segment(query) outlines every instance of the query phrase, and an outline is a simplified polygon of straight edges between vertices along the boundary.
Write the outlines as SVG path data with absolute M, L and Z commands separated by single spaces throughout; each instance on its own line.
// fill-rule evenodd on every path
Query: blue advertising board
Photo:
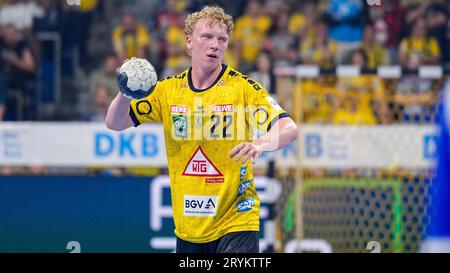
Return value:
M 31 177 L 0 177 L 0 252 L 69 252 L 73 251 L 92 252 L 173 252 L 175 246 L 174 227 L 171 207 L 169 181 L 167 175 L 155 178 L 147 177 L 142 178 L 132 177 Z M 270 251 L 271 240 L 263 237 L 271 237 L 265 231 L 266 219 L 273 217 L 273 209 L 262 201 L 261 242 L 263 251 Z M 268 194 L 259 191 L 264 199 Z

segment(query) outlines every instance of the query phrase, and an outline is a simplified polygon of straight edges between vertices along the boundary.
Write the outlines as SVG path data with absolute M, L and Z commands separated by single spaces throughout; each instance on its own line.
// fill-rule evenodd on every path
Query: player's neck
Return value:
M 222 69 L 222 65 L 218 65 L 215 69 L 211 70 L 212 69 L 204 69 L 198 66 L 192 66 L 191 74 L 192 82 L 192 83 L 196 89 L 204 89 L 209 87 L 217 78 L 220 74 Z

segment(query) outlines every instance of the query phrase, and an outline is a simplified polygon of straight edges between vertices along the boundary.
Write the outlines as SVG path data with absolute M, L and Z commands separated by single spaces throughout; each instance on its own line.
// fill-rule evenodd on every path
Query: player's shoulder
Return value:
M 158 83 L 159 84 L 177 84 L 187 79 L 188 71 L 190 70 L 186 70 L 181 73 L 177 75 L 168 76 L 159 80 Z
M 161 95 L 164 94 L 169 94 L 173 92 L 177 92 L 178 88 L 183 85 L 183 81 L 187 81 L 187 76 L 188 70 L 185 71 L 177 75 L 168 76 L 160 79 L 157 82 L 154 93 Z
M 230 66 L 227 74 L 228 78 L 228 81 L 232 82 L 237 85 L 238 85 L 247 89 L 258 91 L 262 89 L 262 87 L 260 83 L 259 83 L 254 79 L 247 75 L 242 73 L 235 69 L 231 67 Z

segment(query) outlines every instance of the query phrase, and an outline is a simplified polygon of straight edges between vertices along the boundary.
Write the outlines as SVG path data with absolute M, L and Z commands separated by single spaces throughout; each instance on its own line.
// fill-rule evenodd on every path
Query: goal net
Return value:
M 434 122 L 438 95 L 443 82 L 443 70 L 439 67 L 422 67 L 416 71 L 403 71 L 398 67 L 381 67 L 376 71 L 362 71 L 355 67 L 344 66 L 326 71 L 313 66 L 276 68 L 276 98 L 294 118 L 300 129 L 300 134 L 296 147 L 296 160 L 292 162 L 276 160 L 276 175 L 283 185 L 282 197 L 276 205 L 277 219 L 277 250 L 287 252 L 324 251 L 324 247 L 332 252 L 417 252 L 427 224 L 427 211 L 430 200 L 429 195 L 432 183 L 437 131 Z

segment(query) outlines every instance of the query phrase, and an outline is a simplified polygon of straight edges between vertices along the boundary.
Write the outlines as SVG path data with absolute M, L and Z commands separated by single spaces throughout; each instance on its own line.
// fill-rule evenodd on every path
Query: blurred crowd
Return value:
M 257 80 L 272 93 L 295 118 L 307 123 L 357 124 L 364 125 L 400 123 L 425 123 L 433 121 L 437 96 L 442 80 L 421 79 L 415 72 L 420 66 L 438 65 L 448 70 L 450 63 L 450 0 L 381 0 L 378 6 L 375 1 L 355 0 L 139 0 L 85 0 L 75 1 L 53 0 L 0 0 L 0 121 L 104 121 L 109 104 L 116 94 L 115 71 L 125 59 L 135 56 L 149 59 L 155 66 L 160 78 L 180 73 L 189 67 L 190 59 L 185 48 L 184 19 L 188 13 L 199 10 L 205 5 L 219 5 L 234 18 L 235 27 L 224 62 Z M 319 66 L 326 75 L 313 80 L 299 80 L 284 81 L 274 75 L 273 68 L 298 64 L 313 64 Z M 399 79 L 384 80 L 371 73 L 382 65 L 400 65 L 407 73 Z M 343 64 L 357 65 L 368 73 L 357 77 L 334 77 L 334 67 Z
M 315 64 L 326 70 L 342 64 L 353 64 L 367 70 L 373 70 L 382 65 L 400 65 L 410 71 L 424 65 L 440 65 L 446 68 L 450 64 L 449 43 L 450 33 L 449 0 L 398 0 L 380 1 L 380 5 L 369 5 L 363 0 L 237 0 L 233 1 L 169 0 L 144 0 L 124 1 L 80 0 L 80 5 L 75 1 L 49 0 L 0 0 L 0 120 L 10 121 L 31 120 L 78 120 L 103 121 L 110 102 L 117 92 L 115 85 L 115 70 L 124 60 L 133 56 L 148 58 L 156 67 L 160 78 L 180 73 L 189 67 L 190 61 L 186 51 L 183 31 L 185 15 L 207 4 L 221 6 L 235 18 L 235 27 L 224 62 L 253 77 L 271 92 L 276 94 L 276 78 L 273 74 L 274 67 L 302 64 Z M 404 77 L 395 83 L 386 84 L 383 80 L 372 76 L 331 81 L 321 79 L 305 83 L 300 86 L 306 95 L 304 107 L 314 107 L 317 112 L 305 117 L 307 122 L 383 123 L 412 120 L 419 121 L 431 119 L 416 118 L 431 109 L 434 82 L 413 76 Z M 352 120 L 352 97 L 338 91 L 368 93 L 361 104 L 378 105 L 371 118 L 361 112 L 363 121 Z M 318 102 L 331 100 L 328 95 L 333 97 L 330 108 Z M 307 104 L 311 93 L 317 93 L 309 101 L 317 101 Z M 323 108 L 321 114 L 316 108 L 317 103 Z M 283 101 L 293 101 L 289 96 Z

